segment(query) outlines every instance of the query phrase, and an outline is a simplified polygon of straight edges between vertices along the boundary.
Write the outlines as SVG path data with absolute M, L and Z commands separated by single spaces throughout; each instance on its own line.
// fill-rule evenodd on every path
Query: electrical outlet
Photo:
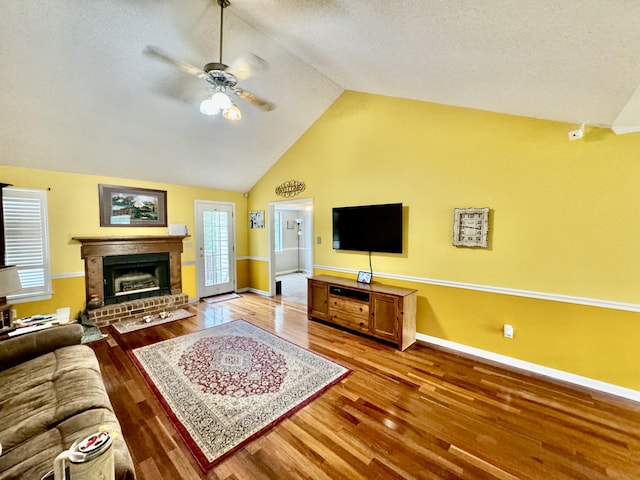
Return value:
M 505 324 L 503 327 L 503 336 L 506 338 L 512 339 L 514 334 L 513 326 L 508 324 Z
M 321 236 L 317 236 L 317 237 L 316 241 L 319 246 L 321 243 Z

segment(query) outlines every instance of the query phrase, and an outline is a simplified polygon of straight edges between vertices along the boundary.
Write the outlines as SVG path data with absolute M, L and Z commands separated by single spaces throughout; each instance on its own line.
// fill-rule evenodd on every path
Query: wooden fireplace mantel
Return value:
M 87 300 L 93 295 L 97 295 L 100 299 L 104 299 L 103 268 L 103 258 L 104 256 L 169 252 L 170 272 L 170 284 L 171 294 L 177 294 L 182 293 L 181 270 L 181 255 L 183 251 L 183 239 L 189 237 L 182 235 L 131 235 L 129 236 L 105 236 L 75 237 L 71 239 L 81 243 L 81 257 L 85 262 L 85 283 Z

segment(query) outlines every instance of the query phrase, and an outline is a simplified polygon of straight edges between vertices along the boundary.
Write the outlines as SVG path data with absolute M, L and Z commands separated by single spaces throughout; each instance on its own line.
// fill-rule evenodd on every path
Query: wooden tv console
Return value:
M 402 351 L 416 342 L 416 314 L 417 290 L 389 286 L 377 283 L 363 284 L 353 280 L 325 275 L 318 275 L 308 278 L 308 318 L 321 320 L 380 339 L 394 343 Z

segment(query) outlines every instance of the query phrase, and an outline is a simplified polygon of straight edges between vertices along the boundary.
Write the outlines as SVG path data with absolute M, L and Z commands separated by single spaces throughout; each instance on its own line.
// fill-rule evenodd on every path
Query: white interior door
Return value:
M 199 298 L 235 291 L 236 289 L 236 262 L 235 257 L 234 204 L 195 200 L 196 223 L 196 240 L 197 256 L 196 261 L 198 294 Z

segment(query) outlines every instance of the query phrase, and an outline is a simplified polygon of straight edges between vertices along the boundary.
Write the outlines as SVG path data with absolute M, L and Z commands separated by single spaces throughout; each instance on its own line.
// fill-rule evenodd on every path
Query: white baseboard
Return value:
M 431 336 L 418 333 L 416 337 L 418 341 L 428 344 L 442 347 L 505 365 L 566 382 L 635 401 L 640 403 L 640 391 L 635 390 L 596 380 L 586 377 L 532 363 L 484 350 Z
M 277 276 L 281 275 L 285 275 L 289 274 L 296 273 L 299 271 L 295 269 L 290 269 L 288 270 L 278 271 L 274 274 Z
M 248 289 L 244 289 L 244 291 L 248 291 L 254 293 L 264 296 L 268 297 L 270 296 L 269 292 L 256 289 L 252 288 L 246 288 Z

